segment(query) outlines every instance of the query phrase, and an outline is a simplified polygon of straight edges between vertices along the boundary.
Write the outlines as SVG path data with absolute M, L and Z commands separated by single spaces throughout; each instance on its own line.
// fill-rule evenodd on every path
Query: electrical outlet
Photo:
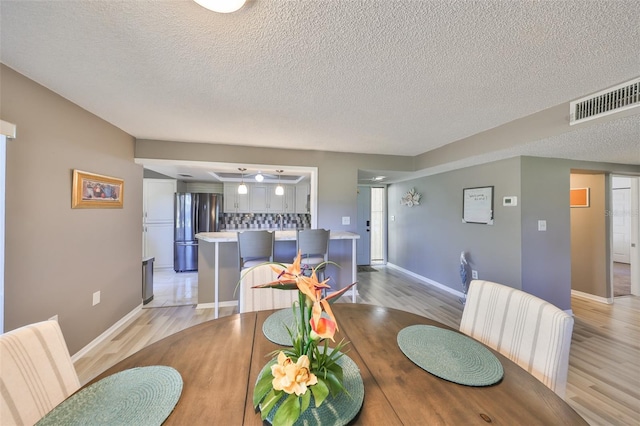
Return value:
M 346 217 L 342 217 L 342 225 L 350 225 L 350 217 L 348 216 L 344 216 Z
M 53 320 L 57 322 L 58 320 L 58 316 L 57 314 L 55 315 L 50 318 L 49 319 L 49 320 Z
M 100 299 L 101 293 L 102 292 L 98 291 L 94 293 L 93 294 L 93 306 L 94 306 L 100 303 Z
M 472 270 L 472 279 L 478 279 L 478 271 L 476 270 Z
M 546 231 L 547 229 L 547 224 L 546 220 L 538 220 L 538 231 Z

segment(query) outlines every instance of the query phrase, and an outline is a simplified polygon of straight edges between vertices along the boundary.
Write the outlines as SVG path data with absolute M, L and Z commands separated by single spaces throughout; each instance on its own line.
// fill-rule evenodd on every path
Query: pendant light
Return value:
M 281 178 L 280 174 L 284 171 L 282 170 L 276 170 L 276 171 L 278 174 L 278 184 L 275 190 L 275 194 L 279 196 L 285 195 L 284 194 L 284 189 L 281 184 Z
M 264 176 L 262 175 L 260 171 L 258 171 L 258 172 L 255 176 L 255 180 L 258 182 L 262 182 L 264 180 Z
M 212 11 L 220 13 L 229 13 L 234 12 L 240 9 L 244 4 L 247 0 L 193 0 L 197 3 L 203 7 Z
M 242 174 L 241 180 L 241 184 L 238 187 L 238 194 L 247 194 L 248 190 L 246 185 L 244 182 L 244 171 L 246 171 L 246 168 L 238 168 L 239 172 L 240 170 Z

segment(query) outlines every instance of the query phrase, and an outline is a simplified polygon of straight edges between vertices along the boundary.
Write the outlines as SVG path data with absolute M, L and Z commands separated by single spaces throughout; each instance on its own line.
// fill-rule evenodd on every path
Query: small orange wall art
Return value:
M 570 188 L 570 207 L 589 207 L 589 188 Z

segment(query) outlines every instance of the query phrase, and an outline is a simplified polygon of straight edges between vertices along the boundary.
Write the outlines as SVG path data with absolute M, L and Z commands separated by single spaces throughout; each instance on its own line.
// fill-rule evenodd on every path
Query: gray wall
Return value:
M 521 182 L 521 222 L 522 290 L 548 301 L 565 310 L 571 309 L 571 242 L 569 202 L 569 181 L 570 169 L 566 161 L 546 158 L 522 157 Z M 547 231 L 538 231 L 538 220 L 546 220 Z
M 453 171 L 391 185 L 388 190 L 389 212 L 388 261 L 394 264 L 457 290 L 462 291 L 458 269 L 460 251 L 467 251 L 472 268 L 479 271 L 479 278 L 498 282 L 520 289 L 549 301 L 562 309 L 571 310 L 572 265 L 572 234 L 580 225 L 573 226 L 568 202 L 571 172 L 606 173 L 640 174 L 640 167 L 636 166 L 530 157 L 519 157 Z M 462 188 L 494 185 L 494 225 L 462 224 Z M 590 271 L 598 275 L 575 289 L 605 297 L 608 291 L 607 279 L 600 279 L 609 262 L 606 252 L 608 236 L 601 229 L 596 236 L 597 241 L 603 241 L 591 259 Z M 409 208 L 399 204 L 400 196 L 413 187 L 424 196 L 420 206 Z M 518 207 L 502 207 L 502 197 L 513 195 L 518 196 Z M 608 205 L 605 188 L 603 198 L 596 208 L 604 218 L 604 206 Z M 538 220 L 547 220 L 547 231 L 538 231 Z M 609 229 L 605 222 L 602 229 Z
M 1 64 L 0 73 L 2 119 L 17 124 L 17 138 L 7 142 L 5 286 L 5 331 L 30 323 L 45 320 L 57 314 L 70 351 L 74 353 L 89 343 L 141 303 L 141 267 L 142 167 L 133 162 L 134 140 L 131 136 Z M 77 169 L 122 178 L 124 182 L 124 209 L 71 209 L 72 169 Z M 101 290 L 101 303 L 92 307 L 92 293 Z
M 520 207 L 502 207 L 502 197 L 510 195 L 520 196 L 520 158 L 515 158 L 449 172 L 392 185 L 388 189 L 389 219 L 393 216 L 395 220 L 389 220 L 388 255 L 389 262 L 462 292 L 459 270 L 460 252 L 465 251 L 472 268 L 478 271 L 479 278 L 503 283 L 516 288 L 521 288 L 520 247 Z M 463 188 L 471 188 L 480 186 L 494 186 L 494 225 L 462 223 Z M 400 205 L 400 197 L 411 188 L 422 194 L 421 204 L 410 208 Z

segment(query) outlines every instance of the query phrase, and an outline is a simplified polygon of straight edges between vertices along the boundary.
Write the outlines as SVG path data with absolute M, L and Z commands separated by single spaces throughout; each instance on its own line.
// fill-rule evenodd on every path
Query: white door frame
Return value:
M 633 177 L 631 180 L 631 237 L 630 260 L 631 290 L 631 295 L 640 296 L 640 177 Z
M 611 200 L 613 199 L 613 176 L 621 176 L 631 178 L 631 189 L 630 212 L 631 216 L 630 255 L 631 294 L 635 296 L 640 296 L 640 214 L 640 177 L 628 175 L 615 174 L 610 176 L 610 184 L 609 188 Z M 610 266 L 610 288 L 611 300 L 615 300 L 613 290 L 613 229 L 612 220 L 609 220 L 609 247 L 608 247 Z M 612 214 L 613 202 L 611 201 L 609 206 L 609 213 Z
M 0 198 L 2 201 L 0 204 L 0 334 L 4 332 L 4 286 L 5 246 L 5 215 L 6 193 L 5 187 L 6 181 L 6 142 L 7 138 L 16 138 L 16 125 L 0 120 Z

